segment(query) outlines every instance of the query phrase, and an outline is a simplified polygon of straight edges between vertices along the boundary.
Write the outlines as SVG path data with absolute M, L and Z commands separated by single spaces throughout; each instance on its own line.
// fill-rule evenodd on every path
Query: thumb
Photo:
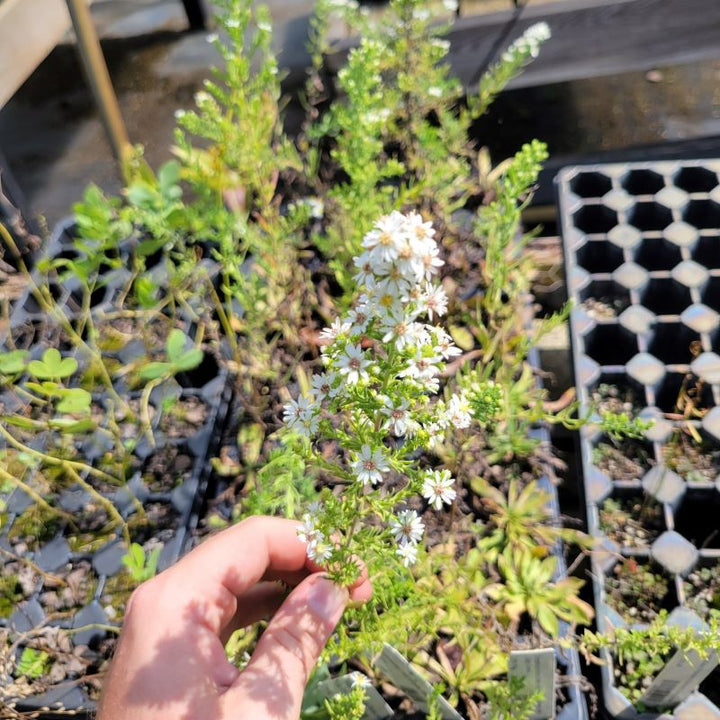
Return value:
M 249 663 L 223 697 L 225 709 L 224 718 L 283 720 L 298 720 L 304 691 L 308 678 L 329 638 L 341 617 L 349 598 L 347 589 L 337 586 L 323 574 L 315 574 L 308 577 L 293 590 L 276 613 L 263 634 Z

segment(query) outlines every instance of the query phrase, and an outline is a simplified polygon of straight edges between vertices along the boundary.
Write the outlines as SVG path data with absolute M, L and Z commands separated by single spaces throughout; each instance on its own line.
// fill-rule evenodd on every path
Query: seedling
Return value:
M 147 553 L 141 545 L 137 543 L 131 543 L 127 553 L 122 558 L 122 562 L 125 566 L 135 582 L 141 583 L 150 579 L 156 575 L 161 548 L 157 547 Z

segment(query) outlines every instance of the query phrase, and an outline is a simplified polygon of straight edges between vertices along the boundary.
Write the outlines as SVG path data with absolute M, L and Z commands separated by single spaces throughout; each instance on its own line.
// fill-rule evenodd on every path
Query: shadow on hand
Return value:
M 307 673 L 312 670 L 312 663 L 302 652 L 302 636 L 308 630 L 286 625 L 273 635 L 273 642 L 265 644 L 263 658 L 242 674 L 242 696 L 236 689 L 233 697 L 232 684 L 241 676 L 228 661 L 221 640 L 203 623 L 209 609 L 202 602 L 192 601 L 177 622 L 170 624 L 171 630 L 162 634 L 153 642 L 149 659 L 134 667 L 121 667 L 125 677 L 116 676 L 120 667 L 112 668 L 108 679 L 124 688 L 122 695 L 115 698 L 122 708 L 107 707 L 111 717 L 120 708 L 123 714 L 116 716 L 146 720 L 150 718 L 172 718 L 176 720 L 220 720 L 225 717 L 237 717 L 245 701 L 254 711 L 247 715 L 248 720 L 259 718 L 288 718 L 294 707 L 300 708 L 289 682 L 280 675 L 281 655 L 286 665 L 288 653 L 300 658 Z M 157 631 L 152 628 L 137 627 L 130 631 L 152 634 Z M 103 704 L 98 719 L 104 720 Z

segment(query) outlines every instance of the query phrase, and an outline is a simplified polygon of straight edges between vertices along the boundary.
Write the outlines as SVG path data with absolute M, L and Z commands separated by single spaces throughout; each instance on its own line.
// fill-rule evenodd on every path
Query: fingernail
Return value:
M 329 620 L 336 621 L 342 613 L 349 598 L 349 594 L 346 588 L 340 587 L 327 578 L 320 576 L 312 585 L 308 593 L 307 601 L 309 606 L 318 616 Z

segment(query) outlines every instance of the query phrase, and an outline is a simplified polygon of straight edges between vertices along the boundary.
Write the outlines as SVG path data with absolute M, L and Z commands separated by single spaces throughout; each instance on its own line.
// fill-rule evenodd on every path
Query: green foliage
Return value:
M 156 380 L 194 369 L 201 364 L 203 357 L 203 351 L 197 347 L 186 347 L 192 342 L 181 330 L 174 328 L 168 335 L 165 348 L 167 361 L 160 361 L 150 362 L 141 367 L 138 372 L 139 377 L 144 380 Z
M 227 43 L 217 39 L 212 40 L 224 60 L 225 69 L 213 71 L 215 79 L 205 81 L 205 90 L 196 95 L 197 110 L 179 113 L 176 152 L 184 167 L 184 178 L 200 193 L 221 199 L 224 193 L 235 193 L 237 205 L 247 210 L 257 206 L 262 213 L 272 202 L 279 172 L 291 167 L 300 167 L 293 144 L 283 135 L 278 103 L 280 98 L 280 79 L 276 61 L 271 49 L 272 38 L 269 11 L 265 6 L 252 4 L 249 0 L 222 0 L 216 4 L 219 9 L 218 21 L 228 39 Z M 203 139 L 205 147 L 194 147 L 190 141 L 193 136 Z
M 237 519 L 259 514 L 278 515 L 284 517 L 298 517 L 301 509 L 317 496 L 313 480 L 306 472 L 306 462 L 294 452 L 283 449 L 277 449 L 272 452 L 268 460 L 255 477 L 253 485 L 237 510 Z
M 28 372 L 39 379 L 58 380 L 69 377 L 77 371 L 78 366 L 77 362 L 74 358 L 68 357 L 63 358 L 58 350 L 54 348 L 50 348 L 45 351 L 41 360 L 33 360 L 29 362 L 27 366 Z
M 489 562 L 496 562 L 507 547 L 511 553 L 527 551 L 539 557 L 550 548 L 554 548 L 561 542 L 587 547 L 591 544 L 589 540 L 583 533 L 554 525 L 551 511 L 549 507 L 550 494 L 540 488 L 534 480 L 521 487 L 517 478 L 510 477 L 507 493 L 500 491 L 482 478 L 474 478 L 470 480 L 470 486 L 473 492 L 482 498 L 484 507 L 490 513 L 490 527 L 485 529 L 485 535 L 478 544 Z
M 477 421 L 483 425 L 493 422 L 497 417 L 502 409 L 503 395 L 502 389 L 491 380 L 473 384 L 468 393 L 473 415 Z
M 158 547 L 154 548 L 150 553 L 146 553 L 143 547 L 137 543 L 132 543 L 128 549 L 128 551 L 122 558 L 122 562 L 125 566 L 133 579 L 139 583 L 150 579 L 156 575 L 157 571 L 157 566 L 161 549 Z
M 19 584 L 17 575 L 12 574 L 0 578 L 0 618 L 9 618 L 16 608 L 17 605 L 23 598 L 22 588 Z
M 543 699 L 542 691 L 529 694 L 524 690 L 524 682 L 522 678 L 510 678 L 504 682 L 494 682 L 487 685 L 485 689 L 485 694 L 490 707 L 488 720 L 529 720 L 533 715 L 537 703 Z
M 720 617 L 711 617 L 703 631 L 692 627 L 681 627 L 669 624 L 667 612 L 663 610 L 652 623 L 644 627 L 616 628 L 606 633 L 596 633 L 586 630 L 578 640 L 578 646 L 590 662 L 603 662 L 595 656 L 602 648 L 611 653 L 620 670 L 616 679 L 619 687 L 630 700 L 636 703 L 645 691 L 649 678 L 654 678 L 671 656 L 678 652 L 686 653 L 697 652 L 701 658 L 706 658 L 712 653 L 720 653 Z M 639 710 L 645 709 L 637 704 Z
M 52 664 L 49 656 L 44 650 L 36 650 L 29 647 L 25 647 L 15 668 L 14 673 L 16 677 L 26 677 L 30 679 L 35 679 L 39 678 L 47 672 Z
M 540 559 L 527 550 L 513 551 L 507 548 L 498 559 L 498 567 L 503 579 L 502 583 L 489 586 L 485 591 L 490 598 L 498 603 L 510 622 L 516 626 L 524 612 L 537 621 L 544 631 L 554 638 L 559 637 L 559 620 L 564 620 L 572 625 L 589 623 L 593 616 L 593 608 L 576 596 L 584 581 L 577 578 L 567 577 L 554 582 L 557 560 L 554 555 Z
M 625 437 L 639 439 L 645 438 L 645 432 L 653 426 L 653 420 L 643 420 L 637 417 L 631 418 L 626 412 L 618 413 L 600 412 L 600 422 L 596 423 L 599 430 L 613 438 L 620 439 Z
M 365 712 L 365 688 L 360 684 L 353 687 L 348 694 L 338 694 L 324 701 L 327 712 L 328 720 L 362 720 Z
M 25 370 L 27 357 L 29 353 L 27 350 L 12 350 L 6 352 L 0 353 L 0 376 L 17 376 Z

